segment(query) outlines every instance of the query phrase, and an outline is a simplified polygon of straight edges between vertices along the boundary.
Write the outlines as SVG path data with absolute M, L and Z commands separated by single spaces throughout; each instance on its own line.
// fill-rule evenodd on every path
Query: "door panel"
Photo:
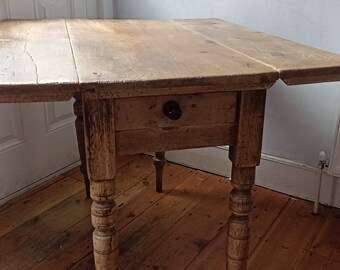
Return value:
M 57 129 L 66 127 L 67 125 L 72 124 L 74 123 L 75 117 L 73 113 L 73 107 L 72 105 L 74 101 L 73 99 L 67 102 L 63 102 L 45 103 L 45 108 L 46 128 L 47 132 L 51 132 Z
M 0 106 L 0 152 L 19 145 L 24 143 L 23 127 L 22 125 L 21 104 L 4 104 Z

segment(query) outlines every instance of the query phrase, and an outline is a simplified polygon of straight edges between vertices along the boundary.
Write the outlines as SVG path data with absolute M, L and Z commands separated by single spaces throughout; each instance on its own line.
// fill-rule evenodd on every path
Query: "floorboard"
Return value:
M 120 242 L 120 259 L 121 269 L 167 269 L 174 270 L 189 269 L 220 270 L 225 269 L 225 248 L 229 193 L 231 186 L 230 182 L 219 176 L 169 163 L 164 167 L 164 193 L 155 192 L 155 174 L 151 156 L 122 156 L 117 163 L 117 192 L 116 199 L 119 215 L 118 227 Z M 91 200 L 85 198 L 83 177 L 77 167 L 0 207 L 0 270 L 40 269 L 57 269 L 87 270 L 94 269 L 92 250 L 92 227 L 90 219 L 90 208 Z M 297 200 L 285 195 L 255 186 L 254 191 L 254 208 L 251 219 L 251 239 L 249 269 L 254 270 L 323 270 L 340 270 L 340 210 L 321 206 L 319 216 L 312 215 L 312 203 L 301 200 Z

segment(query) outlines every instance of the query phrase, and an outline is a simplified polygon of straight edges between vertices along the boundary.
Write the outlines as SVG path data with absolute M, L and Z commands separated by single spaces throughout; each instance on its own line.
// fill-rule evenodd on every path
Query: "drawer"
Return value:
M 182 95 L 166 96 L 136 97 L 117 99 L 115 101 L 115 127 L 116 131 L 157 128 L 193 126 L 222 125 L 220 124 L 232 123 L 236 121 L 236 114 L 237 92 L 218 92 L 216 93 L 205 93 Z M 168 116 L 164 112 L 165 108 L 165 104 L 172 106 L 178 106 L 180 111 L 180 117 L 175 120 Z
M 138 97 L 124 98 L 115 100 L 115 126 L 116 150 L 118 154 L 132 154 L 144 152 L 162 151 L 223 145 L 234 145 L 235 137 L 237 127 L 236 118 L 237 92 L 217 92 L 215 93 L 206 93 L 166 96 Z M 171 110 L 171 114 L 167 113 Z

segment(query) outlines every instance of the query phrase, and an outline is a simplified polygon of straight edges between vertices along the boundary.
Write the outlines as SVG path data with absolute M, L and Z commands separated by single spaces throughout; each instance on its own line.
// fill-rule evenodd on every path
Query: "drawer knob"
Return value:
M 172 120 L 177 120 L 181 117 L 182 113 L 179 103 L 175 101 L 171 100 L 169 101 L 167 101 L 163 106 L 163 112 L 166 116 Z

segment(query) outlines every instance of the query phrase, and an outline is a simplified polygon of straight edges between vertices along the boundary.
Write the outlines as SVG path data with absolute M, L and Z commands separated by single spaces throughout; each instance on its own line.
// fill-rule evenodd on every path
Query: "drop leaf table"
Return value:
M 340 81 L 340 56 L 215 19 L 200 20 L 166 20 L 162 21 L 122 20 L 80 20 L 4 21 L 0 23 L 0 103 L 65 101 L 74 97 L 79 149 L 82 161 L 82 170 L 90 182 L 89 190 L 93 201 L 91 212 L 92 223 L 94 227 L 93 246 L 96 270 L 119 269 L 117 223 L 117 208 L 114 201 L 115 189 L 115 159 L 117 155 L 156 151 L 157 191 L 161 190 L 162 167 L 164 163 L 164 152 L 170 150 L 225 145 L 229 145 L 232 164 L 232 189 L 229 206 L 231 211 L 228 227 L 226 259 L 227 270 L 246 269 L 249 244 L 249 215 L 252 209 L 251 189 L 255 179 L 255 168 L 260 162 L 266 92 L 279 78 L 289 85 Z

